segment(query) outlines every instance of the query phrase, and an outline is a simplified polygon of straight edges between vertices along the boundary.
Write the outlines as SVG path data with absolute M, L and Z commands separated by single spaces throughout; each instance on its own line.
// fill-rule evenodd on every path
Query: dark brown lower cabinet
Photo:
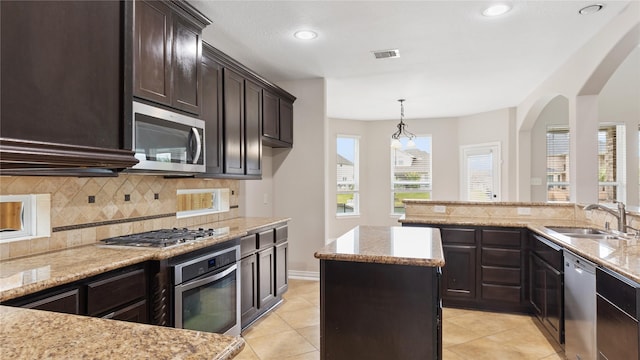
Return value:
M 446 264 L 443 270 L 442 283 L 442 296 L 444 301 L 465 299 L 472 300 L 476 298 L 476 247 L 464 245 L 443 245 L 443 250 Z
M 81 314 L 80 301 L 80 292 L 78 287 L 58 294 L 48 296 L 42 299 L 31 302 L 21 305 L 21 307 L 26 308 L 71 314 Z
M 260 308 L 264 307 L 273 302 L 276 296 L 275 289 L 274 275 L 275 265 L 275 254 L 273 246 L 258 252 L 258 304 Z
M 597 345 L 598 359 L 607 360 L 636 360 L 640 358 L 640 330 L 638 321 L 640 310 L 638 303 L 640 299 L 640 285 L 611 271 L 597 268 L 596 272 L 597 312 L 596 326 L 597 330 Z
M 258 310 L 257 295 L 257 254 L 251 254 L 241 260 L 240 264 L 241 272 L 241 322 L 245 323 L 254 317 Z
M 324 260 L 320 260 L 321 317 L 320 340 L 320 355 L 323 360 L 381 359 L 442 359 L 442 322 L 439 292 L 439 268 L 415 266 Z
M 275 287 L 276 295 L 281 295 L 287 291 L 288 287 L 288 242 L 284 242 L 275 246 Z
M 241 287 L 241 325 L 244 330 L 255 321 L 270 310 L 282 300 L 282 295 L 288 290 L 288 228 L 286 224 L 280 224 L 275 227 L 264 229 L 241 238 L 241 258 L 240 265 Z
M 149 294 L 146 264 L 139 264 L 106 273 L 68 285 L 45 290 L 38 293 L 7 301 L 4 305 L 89 316 L 143 323 L 149 323 Z

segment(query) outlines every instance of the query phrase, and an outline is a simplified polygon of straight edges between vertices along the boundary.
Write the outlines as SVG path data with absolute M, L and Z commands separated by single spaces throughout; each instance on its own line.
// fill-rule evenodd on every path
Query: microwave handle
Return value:
M 194 153 L 192 164 L 197 164 L 199 159 L 201 155 L 202 145 L 201 138 L 199 134 L 198 129 L 192 126 L 191 130 L 196 140 L 197 146 L 196 144 L 196 148 L 195 155 Z

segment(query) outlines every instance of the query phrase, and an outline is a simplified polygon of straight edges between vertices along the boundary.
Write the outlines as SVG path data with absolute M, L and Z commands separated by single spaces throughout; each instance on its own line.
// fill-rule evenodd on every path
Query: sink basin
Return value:
M 608 233 L 602 230 L 591 228 L 569 227 L 547 227 L 548 229 L 556 232 L 562 234 L 567 235 L 571 234 L 572 235 L 609 235 Z
M 578 238 L 586 238 L 600 240 L 610 239 L 627 240 L 626 237 L 615 234 L 610 233 L 606 231 L 593 228 L 571 227 L 546 227 L 550 230 L 569 237 Z

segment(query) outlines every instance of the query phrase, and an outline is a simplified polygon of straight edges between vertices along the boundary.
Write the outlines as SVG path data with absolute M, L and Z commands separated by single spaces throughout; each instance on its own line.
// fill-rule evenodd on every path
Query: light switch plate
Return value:
M 440 205 L 435 205 L 433 211 L 436 213 L 445 213 L 446 211 L 446 206 Z

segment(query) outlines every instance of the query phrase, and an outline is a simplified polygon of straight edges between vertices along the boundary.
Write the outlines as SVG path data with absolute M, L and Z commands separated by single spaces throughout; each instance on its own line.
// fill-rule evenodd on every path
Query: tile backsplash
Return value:
M 122 174 L 117 177 L 94 178 L 29 176 L 0 176 L 0 195 L 35 194 L 51 193 L 51 237 L 11 242 L 0 244 L 0 259 L 7 259 L 91 243 L 109 237 L 169 227 L 192 227 L 206 223 L 238 217 L 238 196 L 239 180 L 219 179 L 168 178 L 161 176 Z M 199 189 L 203 188 L 230 188 L 230 212 L 180 219 L 176 219 L 177 201 L 176 193 L 178 189 Z

